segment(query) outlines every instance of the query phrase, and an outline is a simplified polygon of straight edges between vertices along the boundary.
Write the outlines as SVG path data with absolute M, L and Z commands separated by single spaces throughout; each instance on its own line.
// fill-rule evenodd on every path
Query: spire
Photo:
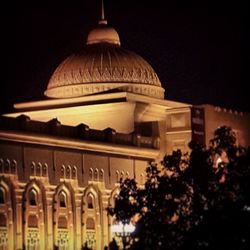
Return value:
M 101 24 L 105 24 L 106 25 L 107 24 L 107 20 L 105 20 L 104 4 L 104 2 L 105 1 L 101 0 L 101 18 L 99 22 L 97 23 Z

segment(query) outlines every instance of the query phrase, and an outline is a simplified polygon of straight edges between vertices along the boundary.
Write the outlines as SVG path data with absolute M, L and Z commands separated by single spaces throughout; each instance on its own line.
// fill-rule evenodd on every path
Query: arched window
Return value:
M 5 193 L 3 188 L 0 188 L 0 204 L 5 204 Z
M 94 172 L 94 180 L 97 181 L 98 181 L 98 169 L 96 168 Z
M 5 164 L 5 171 L 6 173 L 10 172 L 10 160 L 8 159 L 6 159 Z
M 12 160 L 11 165 L 11 173 L 14 174 L 16 173 L 17 163 L 15 160 Z
M 91 167 L 89 170 L 89 180 L 93 180 L 93 169 Z
M 42 176 L 42 165 L 39 161 L 37 165 L 36 175 L 38 176 Z
M 36 194 L 35 190 L 31 190 L 29 194 L 29 204 L 32 206 L 36 206 L 37 204 L 36 198 Z
M 102 169 L 100 170 L 100 174 L 99 178 L 102 183 L 104 180 L 104 170 Z
M 118 196 L 118 194 L 115 194 L 113 197 L 113 204 L 117 203 L 116 202 L 116 200 Z
M 59 194 L 59 203 L 60 207 L 66 207 L 66 196 L 65 192 L 61 191 Z
M 144 174 L 142 172 L 140 175 L 140 185 L 143 185 L 144 183 Z
M 119 180 L 119 171 L 117 169 L 116 174 L 116 181 L 118 184 Z
M 88 209 L 93 209 L 94 207 L 93 200 L 93 196 L 92 195 L 88 195 L 87 200 Z
M 66 178 L 69 179 L 71 178 L 71 167 L 72 166 L 68 165 L 66 171 Z
M 95 222 L 93 218 L 87 218 L 86 223 L 86 229 L 89 230 L 94 230 L 95 228 Z
M 42 176 L 45 177 L 46 177 L 48 172 L 48 165 L 46 163 L 43 165 Z
M 35 162 L 32 162 L 31 165 L 31 175 L 35 176 L 36 175 L 35 168 L 36 167 Z
M 4 172 L 4 163 L 3 159 L 0 159 L 0 171 L 1 173 Z
M 75 166 L 73 166 L 72 173 L 72 179 L 77 179 L 77 167 Z
M 121 171 L 120 175 L 120 179 L 123 180 L 124 178 L 124 171 Z
M 61 178 L 65 178 L 65 167 L 66 166 L 62 165 L 61 170 Z

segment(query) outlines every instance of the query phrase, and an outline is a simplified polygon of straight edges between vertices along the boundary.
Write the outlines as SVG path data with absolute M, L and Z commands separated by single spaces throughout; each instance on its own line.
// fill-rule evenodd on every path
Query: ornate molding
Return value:
M 94 94 L 103 92 L 116 89 L 127 92 L 139 94 L 152 97 L 159 99 L 164 99 L 164 89 L 161 87 L 146 84 L 138 83 L 121 83 L 117 82 L 119 83 L 100 83 L 82 84 L 78 84 L 66 86 L 61 86 L 49 89 L 45 91 L 45 95 L 49 97 L 56 98 L 65 98 L 76 97 Z

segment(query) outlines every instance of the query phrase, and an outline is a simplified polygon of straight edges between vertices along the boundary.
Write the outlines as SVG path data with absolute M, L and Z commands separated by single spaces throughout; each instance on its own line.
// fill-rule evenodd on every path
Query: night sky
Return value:
M 120 36 L 122 47 L 135 52 L 149 62 L 158 75 L 166 92 L 165 98 L 194 104 L 207 103 L 250 112 L 250 103 L 247 88 L 249 81 L 249 76 L 243 77 L 243 57 L 247 55 L 249 42 L 249 28 L 246 21 L 247 11 L 244 6 L 230 4 L 224 5 L 212 4 L 206 5 L 190 4 L 183 5 L 171 4 L 166 1 L 151 0 L 147 1 L 123 0 L 106 0 L 105 5 L 105 14 L 109 24 L 116 29 Z M 2 61 L 7 68 L 4 68 L 4 77 L 0 84 L 1 113 L 10 112 L 14 103 L 44 99 L 43 92 L 46 88 L 50 77 L 57 66 L 67 57 L 84 46 L 88 32 L 96 25 L 100 15 L 99 0 L 65 1 L 54 0 L 49 3 L 42 1 L 32 1 L 36 3 L 11 4 L 6 10 L 2 10 L 3 39 L 2 52 Z

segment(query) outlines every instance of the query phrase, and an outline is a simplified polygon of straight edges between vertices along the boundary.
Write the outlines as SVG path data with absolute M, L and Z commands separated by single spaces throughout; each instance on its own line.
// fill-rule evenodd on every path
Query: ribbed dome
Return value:
M 58 98 L 77 97 L 101 92 L 114 89 L 160 98 L 164 98 L 164 90 L 161 86 L 159 79 L 155 72 L 152 68 L 143 58 L 136 54 L 120 47 L 120 43 L 119 36 L 113 28 L 108 27 L 105 23 L 100 23 L 98 27 L 90 32 L 87 39 L 87 44 L 82 52 L 70 56 L 59 65 L 53 74 L 49 82 L 45 95 L 52 98 Z

